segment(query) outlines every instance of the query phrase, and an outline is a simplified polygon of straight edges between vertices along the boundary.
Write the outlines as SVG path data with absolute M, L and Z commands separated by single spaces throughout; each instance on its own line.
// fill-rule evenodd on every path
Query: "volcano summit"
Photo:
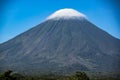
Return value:
M 87 17 L 83 14 L 73 9 L 69 9 L 65 8 L 67 9 L 62 9 L 57 11 L 51 15 L 47 18 L 49 20 L 50 19 L 56 20 L 59 19 L 57 20 L 62 19 L 83 19 Z
M 120 55 L 120 40 L 116 38 L 115 38 L 106 32 L 100 29 L 89 21 L 84 14 L 78 12 L 78 11 L 71 9 L 62 9 L 57 11 L 51 15 L 43 22 L 29 30 L 4 43 L 0 45 L 0 65 L 0 71 L 3 71 L 9 69 L 20 72 L 25 72 L 30 74 L 29 72 L 35 73 L 42 72 L 59 72 L 70 73 L 76 71 L 118 71 L 120 66 L 120 61 L 119 63 Z

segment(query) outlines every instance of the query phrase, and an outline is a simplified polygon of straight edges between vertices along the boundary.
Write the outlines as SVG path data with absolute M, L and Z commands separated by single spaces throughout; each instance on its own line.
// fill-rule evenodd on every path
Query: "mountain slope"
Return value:
M 75 71 L 79 70 L 86 71 L 115 71 L 119 69 L 120 47 L 120 40 L 113 37 L 104 31 L 98 28 L 90 22 L 85 18 L 80 19 L 71 17 L 67 18 L 67 20 L 64 16 L 62 19 L 61 15 L 59 19 L 57 16 L 57 19 L 53 17 L 54 18 L 48 19 L 42 23 L 25 32 L 10 40 L 0 45 L 0 64 L 1 70 L 12 69 L 18 71 L 23 71 L 30 72 L 28 71 L 36 72 L 40 72 L 38 71 L 45 72 L 53 71 L 57 72 L 61 71 L 66 73 Z

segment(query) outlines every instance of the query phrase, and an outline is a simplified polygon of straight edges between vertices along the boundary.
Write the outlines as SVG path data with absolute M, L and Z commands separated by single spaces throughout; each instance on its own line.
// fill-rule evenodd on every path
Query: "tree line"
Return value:
M 4 72 L 5 73 L 0 74 L 0 80 L 89 80 L 89 78 L 85 72 L 77 72 L 72 75 L 68 76 L 58 75 L 53 74 L 51 75 L 52 74 L 47 75 L 33 76 L 26 76 L 21 74 L 15 73 L 12 72 L 14 71 L 8 70 Z

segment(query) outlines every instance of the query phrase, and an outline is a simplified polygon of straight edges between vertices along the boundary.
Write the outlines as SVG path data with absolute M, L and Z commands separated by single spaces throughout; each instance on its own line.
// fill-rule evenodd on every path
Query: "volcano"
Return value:
M 1 44 L 0 45 L 0 71 L 11 69 L 15 71 L 21 72 L 25 72 L 31 74 L 30 72 L 34 73 L 43 72 L 59 72 L 70 73 L 76 71 L 118 71 L 120 66 L 120 60 L 119 62 L 120 56 L 120 40 L 112 36 L 106 32 L 90 22 L 85 15 L 73 9 L 62 9 L 57 11 L 48 17 L 45 21 L 25 32 L 8 41 Z

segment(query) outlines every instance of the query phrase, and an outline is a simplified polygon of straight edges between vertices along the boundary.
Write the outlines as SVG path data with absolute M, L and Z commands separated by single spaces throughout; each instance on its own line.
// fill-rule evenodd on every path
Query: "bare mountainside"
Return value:
M 119 71 L 120 63 L 119 58 L 120 60 L 120 40 L 111 36 L 111 35 L 104 31 L 100 29 L 89 21 L 86 18 L 83 14 L 76 11 L 72 9 L 65 9 L 58 11 L 53 14 L 50 16 L 43 22 L 29 30 L 2 44 L 0 44 L 0 71 L 5 71 L 3 70 L 11 69 L 15 71 L 21 72 L 25 71 L 27 73 L 31 72 L 35 73 L 40 72 L 62 72 L 67 73 L 77 71 Z M 66 14 L 71 13 L 68 15 Z

